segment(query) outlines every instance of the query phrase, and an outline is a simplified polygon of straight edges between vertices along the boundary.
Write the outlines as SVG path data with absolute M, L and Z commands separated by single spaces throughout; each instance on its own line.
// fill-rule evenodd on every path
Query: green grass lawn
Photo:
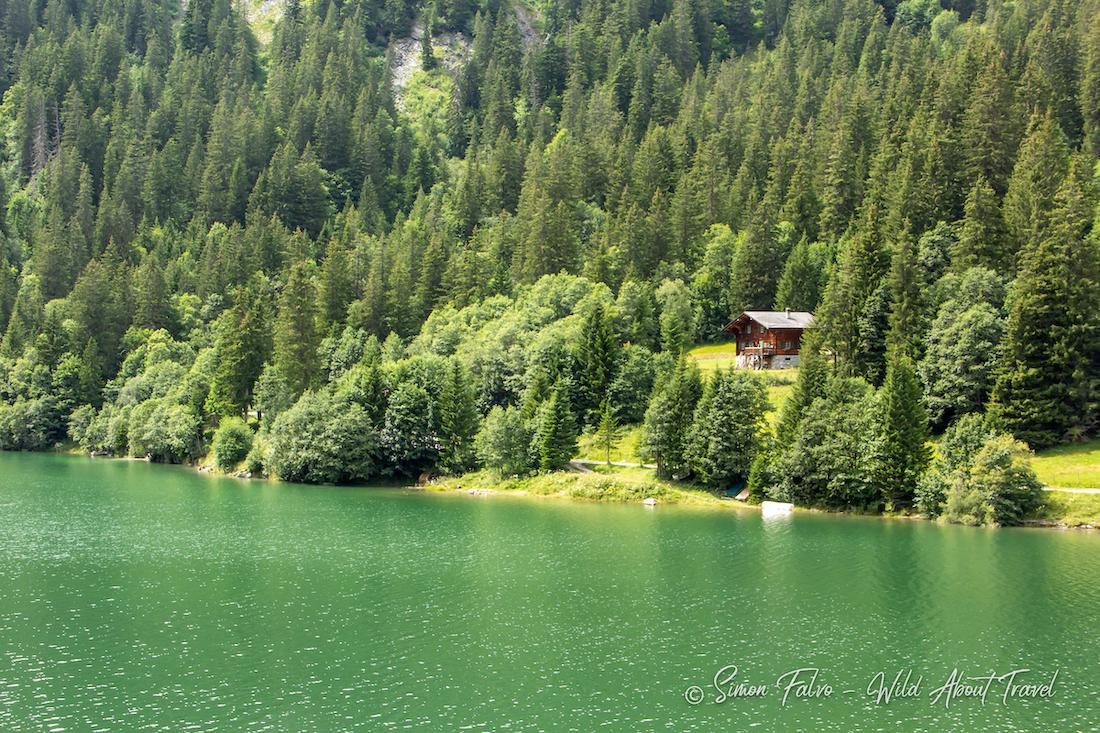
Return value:
M 1100 494 L 1086 494 L 1052 491 L 1046 491 L 1044 495 L 1044 502 L 1037 514 L 1038 519 L 1060 523 L 1071 527 L 1087 525 L 1096 527 L 1100 525 Z
M 719 507 L 746 508 L 748 504 L 722 498 L 692 485 L 655 479 L 651 470 L 614 468 L 590 473 L 579 473 L 562 471 L 519 478 L 505 478 L 487 471 L 440 479 L 429 486 L 429 490 L 503 493 L 512 492 L 535 496 L 553 496 L 607 502 L 639 502 L 648 498 L 653 498 L 664 504 L 681 504 Z
M 735 366 L 736 344 L 732 341 L 699 346 L 689 351 L 688 355 L 704 373 L 720 369 L 724 369 Z
M 1038 452 L 1032 462 L 1033 467 L 1042 482 L 1050 486 L 1066 488 L 1100 488 L 1100 439 L 1082 443 L 1060 446 Z

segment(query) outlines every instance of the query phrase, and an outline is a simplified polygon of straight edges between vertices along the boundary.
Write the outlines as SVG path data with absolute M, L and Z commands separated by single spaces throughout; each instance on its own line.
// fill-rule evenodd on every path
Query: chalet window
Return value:
M 752 324 L 748 324 L 746 327 L 746 333 L 748 334 L 752 334 Z

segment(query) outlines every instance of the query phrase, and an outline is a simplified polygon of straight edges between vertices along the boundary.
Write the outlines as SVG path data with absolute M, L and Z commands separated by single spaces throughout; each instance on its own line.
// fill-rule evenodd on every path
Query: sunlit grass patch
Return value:
M 1031 463 L 1040 480 L 1046 485 L 1067 488 L 1100 488 L 1100 438 L 1088 442 L 1059 446 L 1038 452 Z

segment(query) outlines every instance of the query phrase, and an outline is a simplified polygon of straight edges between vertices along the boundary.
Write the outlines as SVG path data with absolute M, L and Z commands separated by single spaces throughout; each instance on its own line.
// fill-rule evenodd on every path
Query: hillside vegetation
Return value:
M 630 3 L 364 0 L 248 5 L 254 26 L 228 0 L 21 0 L 4 4 L 0 36 L 0 234 L 0 448 L 42 449 L 70 436 L 88 450 L 190 462 L 220 444 L 254 470 L 303 481 L 348 481 L 487 467 L 507 474 L 555 470 L 574 455 L 578 435 L 641 425 L 640 449 L 661 473 L 719 488 L 747 478 L 755 493 L 817 506 L 940 513 L 966 521 L 1013 522 L 1034 506 L 1026 452 L 1092 438 L 1100 425 L 1100 256 L 1096 226 L 1096 164 L 1100 146 L 1100 8 L 1095 0 L 882 0 L 651 0 Z M 683 351 L 717 339 L 730 316 L 747 307 L 814 310 L 818 320 L 794 385 L 782 413 L 768 418 L 768 385 L 750 374 L 714 369 L 703 379 Z M 927 441 L 943 432 L 957 450 L 933 463 Z

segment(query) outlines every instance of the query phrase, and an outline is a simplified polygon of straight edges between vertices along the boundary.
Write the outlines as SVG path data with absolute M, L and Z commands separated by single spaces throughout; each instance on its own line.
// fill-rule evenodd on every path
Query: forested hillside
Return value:
M 220 444 L 226 468 L 250 454 L 249 466 L 287 478 L 325 482 L 489 465 L 511 471 L 558 468 L 570 457 L 579 425 L 646 420 L 648 448 L 666 472 L 721 486 L 754 468 L 756 483 L 811 504 L 908 506 L 928 464 L 923 439 L 971 413 L 1037 448 L 1092 435 L 1100 419 L 1100 252 L 1096 233 L 1096 163 L 1100 148 L 1100 4 L 1095 1 L 673 0 L 540 0 L 529 7 L 492 0 L 287 2 L 265 44 L 227 0 L 8 0 L 0 37 L 0 126 L 4 142 L 0 197 L 0 392 L 0 446 L 40 450 L 70 436 L 87 449 L 185 462 Z M 746 375 L 723 375 L 704 386 L 676 356 L 688 345 L 721 337 L 721 325 L 745 307 L 814 310 L 819 318 L 795 395 L 775 437 L 754 414 L 758 386 Z M 396 102 L 391 49 L 417 24 L 422 65 L 450 96 L 434 125 Z M 445 32 L 471 41 L 465 63 L 447 70 L 427 39 Z M 872 436 L 855 446 L 829 446 L 836 421 L 862 421 L 846 436 Z M 750 435 L 725 435 L 736 402 Z

